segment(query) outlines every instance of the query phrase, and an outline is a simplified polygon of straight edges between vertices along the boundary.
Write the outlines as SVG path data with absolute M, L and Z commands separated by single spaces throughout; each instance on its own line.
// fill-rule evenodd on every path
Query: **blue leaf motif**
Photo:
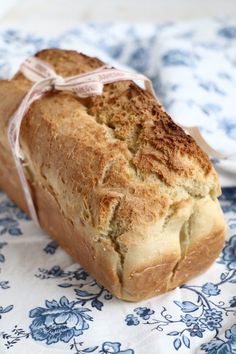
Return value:
M 182 343 L 180 339 L 178 338 L 176 339 L 175 339 L 173 344 L 174 344 L 175 349 L 177 350 L 181 347 Z
M 1 306 L 0 309 L 0 313 L 6 313 L 12 310 L 13 309 L 13 305 L 10 305 L 4 308 Z
M 178 301 L 174 301 L 175 304 L 181 308 L 181 309 L 184 313 L 188 313 L 196 311 L 196 310 L 200 307 L 195 304 L 189 301 L 180 302 Z
M 2 254 L 0 254 L 0 263 L 3 263 L 5 260 L 5 256 Z
M 8 244 L 5 242 L 0 242 L 0 249 L 1 249 Z
M 83 350 L 84 353 L 90 353 L 95 351 L 98 347 L 99 346 L 93 346 L 95 347 L 91 347 L 84 349 Z
M 97 310 L 101 311 L 102 307 L 103 307 L 103 303 L 97 299 L 94 299 L 91 304 L 93 306 L 91 307 L 95 307 Z
M 3 228 L 0 232 L 0 235 L 2 235 L 6 233 L 7 232 L 7 228 Z
M 46 300 L 45 303 L 47 308 L 56 308 L 58 306 L 57 301 L 54 300 L 50 301 Z
M 64 295 L 62 298 L 61 296 L 60 303 L 62 306 L 68 306 L 69 305 L 69 301 Z
M 199 58 L 193 53 L 189 51 L 180 49 L 175 49 L 175 48 L 166 52 L 162 57 L 162 62 L 164 66 L 180 66 L 195 67 Z
M 15 220 L 11 218 L 7 218 L 9 217 L 1 219 L 0 220 L 0 225 L 4 226 L 8 226 L 7 225 L 15 223 Z
M 232 354 L 231 346 L 227 343 L 225 343 L 217 349 L 216 354 Z
M 212 354 L 210 353 L 216 354 L 218 353 L 218 349 L 225 343 L 221 340 L 213 340 L 207 343 L 203 344 L 200 346 L 201 350 L 203 350 L 207 353 L 208 353 Z
M 171 331 L 173 332 L 170 332 L 166 335 L 174 336 L 179 335 L 179 332 L 175 331 Z
M 22 235 L 22 231 L 18 228 L 10 228 L 9 230 L 9 234 L 13 236 L 17 236 Z
M 30 310 L 29 315 L 30 318 L 33 318 L 39 316 L 44 312 L 44 308 L 40 307 L 37 307 L 37 308 Z
M 236 38 L 236 26 L 229 26 L 221 28 L 218 32 L 219 35 L 228 39 L 232 39 Z
M 72 284 L 68 283 L 61 283 L 63 284 L 59 284 L 58 286 L 63 288 L 67 288 L 72 286 Z
M 84 291 L 79 289 L 75 289 L 76 294 L 81 297 L 86 297 L 92 294 L 90 294 L 90 293 L 84 290 Z
M 187 336 L 183 335 L 182 339 L 184 344 L 187 348 L 190 348 L 190 340 Z
M 223 273 L 221 273 L 220 278 L 221 280 L 225 280 L 227 276 L 227 274 Z

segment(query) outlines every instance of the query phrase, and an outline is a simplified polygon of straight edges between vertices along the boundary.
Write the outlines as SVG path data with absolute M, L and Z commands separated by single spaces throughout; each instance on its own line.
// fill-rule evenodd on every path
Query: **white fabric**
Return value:
M 227 172 L 234 169 L 233 161 L 227 161 L 228 168 L 220 166 L 220 175 L 225 185 L 221 202 L 229 228 L 224 249 L 218 260 L 208 271 L 179 288 L 161 296 L 138 303 L 127 303 L 114 298 L 102 288 L 76 263 L 44 233 L 36 229 L 32 222 L 1 192 L 0 198 L 0 353 L 21 354 L 60 354 L 103 353 L 143 354 L 196 353 L 225 354 L 233 353 L 236 349 L 236 194 L 235 174 Z M 236 68 L 234 64 L 234 54 L 236 38 L 236 24 L 217 20 L 208 20 L 189 24 L 141 25 L 125 25 L 85 24 L 57 38 L 45 38 L 13 30 L 0 31 L 0 78 L 7 78 L 15 71 L 22 60 L 41 48 L 50 47 L 74 48 L 98 56 L 114 65 L 117 61 L 123 66 L 130 66 L 151 78 L 163 103 L 176 119 L 186 119 L 201 126 L 206 138 L 223 151 L 235 151 L 236 134 L 234 105 Z M 198 43 L 212 43 L 207 48 Z M 222 95 L 219 91 L 227 93 Z

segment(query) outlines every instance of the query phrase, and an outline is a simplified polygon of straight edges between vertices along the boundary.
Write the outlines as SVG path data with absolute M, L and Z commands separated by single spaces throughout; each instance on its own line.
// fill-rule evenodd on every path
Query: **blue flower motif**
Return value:
M 63 269 L 59 266 L 55 265 L 57 266 L 53 266 L 48 272 L 48 275 L 53 275 L 51 276 L 57 277 L 61 276 L 63 273 Z
M 102 348 L 103 352 L 108 353 L 118 353 L 120 350 L 121 344 L 117 342 L 113 343 L 114 342 L 104 342 Z
M 223 260 L 227 262 L 228 268 L 234 270 L 236 269 L 236 235 L 234 235 L 229 241 L 225 247 L 224 246 L 223 253 Z
M 134 353 L 133 349 L 122 350 L 121 352 L 120 348 L 121 350 L 121 343 L 117 342 L 104 342 L 102 348 L 102 353 L 107 354 L 134 354 Z
M 236 324 L 234 324 L 230 329 L 226 330 L 225 335 L 226 338 L 230 340 L 230 342 L 236 344 Z
M 205 310 L 205 316 L 207 317 L 212 316 L 216 318 L 220 318 L 218 319 L 222 318 L 222 312 L 215 309 L 216 308 L 213 308 Z
M 1 202 L 0 203 L 0 214 L 4 214 L 0 216 L 0 235 L 8 234 L 12 236 L 18 236 L 22 235 L 22 231 L 19 227 L 19 221 L 17 220 L 30 220 L 28 216 L 15 205 L 11 200 L 7 199 L 6 199 Z
M 85 313 L 91 310 L 84 308 L 75 308 L 76 303 L 74 301 L 70 302 L 68 300 L 64 295 L 58 302 L 55 300 L 45 302 L 46 308 L 40 307 L 30 310 L 29 317 L 34 319 L 30 326 L 31 335 L 34 340 L 44 341 L 48 344 L 56 343 L 60 341 L 66 342 L 66 343 L 70 341 L 72 337 L 81 335 L 83 331 L 89 328 L 87 321 L 92 321 L 92 317 Z
M 148 320 L 152 314 L 154 314 L 155 311 L 152 310 L 146 307 L 139 307 L 134 310 L 137 314 L 138 315 L 145 320 Z
M 190 327 L 192 325 L 197 324 L 198 318 L 196 317 L 191 316 L 193 315 L 187 314 L 183 316 L 182 314 L 181 317 L 182 321 L 186 324 L 187 327 Z
M 236 37 L 236 26 L 229 26 L 221 28 L 218 32 L 219 35 L 224 37 L 228 39 L 235 39 Z
M 205 316 L 206 317 L 201 318 L 200 321 L 204 326 L 205 327 L 212 331 L 216 329 L 221 327 L 222 317 L 222 312 L 217 310 L 213 308 L 214 309 L 208 309 L 204 312 Z
M 203 333 L 205 330 L 199 327 L 200 326 L 196 324 L 190 329 L 187 330 L 190 332 L 190 336 L 194 337 L 198 337 L 202 338 L 203 337 Z
M 171 66 L 175 65 L 182 66 L 195 67 L 196 63 L 199 58 L 194 54 L 188 51 L 180 49 L 171 49 L 164 55 L 162 57 L 163 64 L 166 66 Z
M 54 254 L 56 251 L 58 247 L 58 245 L 56 241 L 52 241 L 48 243 L 43 250 L 47 253 L 50 254 Z
M 133 325 L 135 326 L 139 324 L 140 323 L 138 317 L 136 317 L 132 314 L 128 314 L 125 319 L 126 322 L 128 326 L 132 326 Z
M 9 283 L 9 281 L 0 281 L 0 289 L 5 289 L 3 290 L 10 288 Z
M 82 269 L 80 269 L 74 272 L 74 278 L 77 280 L 86 280 L 89 275 L 87 272 Z
M 234 297 L 229 301 L 230 305 L 230 307 L 236 307 L 236 296 L 232 296 Z
M 210 282 L 207 283 L 202 286 L 202 292 L 207 295 L 214 296 L 218 295 L 220 292 L 220 290 L 217 285 L 214 284 Z

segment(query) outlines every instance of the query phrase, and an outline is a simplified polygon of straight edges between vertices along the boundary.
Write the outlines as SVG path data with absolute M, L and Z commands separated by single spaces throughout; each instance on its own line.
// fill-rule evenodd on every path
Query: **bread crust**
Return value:
M 38 213 L 41 226 L 70 254 L 103 285 L 119 298 L 136 301 L 170 290 L 195 276 L 211 265 L 223 246 L 225 231 L 225 223 L 217 200 L 220 190 L 217 176 L 208 158 L 191 137 L 175 124 L 154 98 L 131 82 L 120 82 L 105 86 L 103 95 L 86 99 L 79 99 L 71 93 L 52 92 L 32 104 L 24 119 L 21 130 L 21 142 L 27 161 L 26 172 Z M 17 204 L 27 212 L 26 205 L 7 140 L 6 130 L 10 117 L 20 103 L 31 84 L 19 73 L 10 81 L 0 81 L 0 185 Z M 97 58 L 89 58 L 76 52 L 51 49 L 37 55 L 54 66 L 58 74 L 66 76 L 82 73 L 98 67 L 102 64 Z

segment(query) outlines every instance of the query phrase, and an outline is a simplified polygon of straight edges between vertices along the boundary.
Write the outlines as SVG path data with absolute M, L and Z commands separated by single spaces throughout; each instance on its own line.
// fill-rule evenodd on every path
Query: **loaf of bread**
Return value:
M 69 92 L 51 92 L 32 104 L 24 118 L 21 129 L 20 143 L 26 157 L 25 170 L 41 226 L 48 233 L 101 284 L 119 298 L 131 301 L 136 301 L 168 291 L 180 285 L 208 268 L 218 255 L 224 243 L 225 223 L 217 198 L 221 194 L 217 175 L 208 158 L 191 137 L 175 124 L 152 95 L 129 80 L 105 85 L 103 95 L 82 99 Z M 19 71 L 11 81 L 0 81 L 0 187 L 27 213 L 27 207 L 7 138 L 7 128 L 11 117 L 32 85 Z M 37 57 L 50 63 L 58 74 L 65 77 L 90 71 L 102 65 L 100 60 L 72 51 L 50 49 L 39 52 Z

